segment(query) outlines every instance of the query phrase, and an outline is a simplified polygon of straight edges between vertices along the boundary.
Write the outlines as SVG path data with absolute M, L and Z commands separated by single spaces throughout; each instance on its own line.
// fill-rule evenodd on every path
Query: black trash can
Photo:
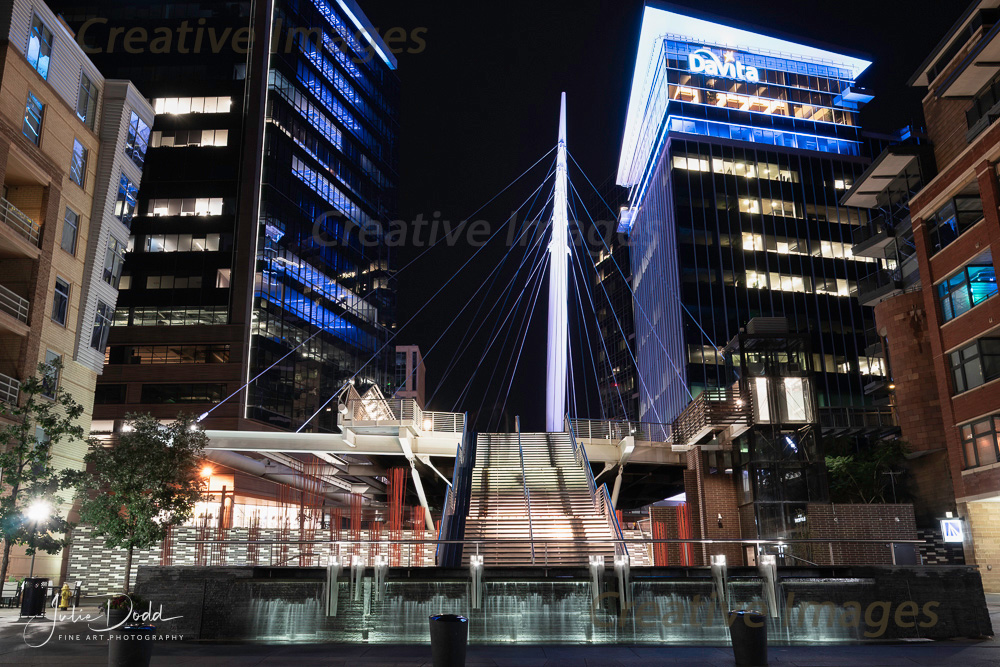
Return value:
M 730 632 L 736 667 L 762 667 L 768 665 L 767 652 L 767 631 L 765 614 L 755 611 L 740 610 L 730 612 Z
M 433 667 L 464 667 L 466 660 L 466 653 L 468 638 L 468 619 L 463 616 L 450 614 L 430 615 L 430 630 Z
M 20 616 L 24 617 L 39 616 L 44 614 L 49 578 L 43 578 L 35 577 L 25 579 L 22 586 L 21 607 Z
M 149 667 L 153 651 L 153 640 L 156 628 L 152 626 L 126 626 L 109 634 L 109 644 L 108 663 L 109 667 Z

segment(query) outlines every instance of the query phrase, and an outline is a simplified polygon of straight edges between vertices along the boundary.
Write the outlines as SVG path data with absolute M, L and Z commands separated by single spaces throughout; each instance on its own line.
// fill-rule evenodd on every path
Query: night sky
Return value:
M 398 54 L 401 97 L 399 218 L 413 221 L 419 213 L 430 220 L 435 212 L 455 223 L 467 218 L 556 144 L 559 92 L 568 92 L 568 149 L 593 181 L 604 190 L 614 183 L 643 5 L 642 1 L 509 0 L 503 3 L 460 2 L 452 0 L 359 0 L 359 4 L 383 35 L 390 27 L 425 28 L 423 52 Z M 704 3 L 680 0 L 673 7 L 708 11 L 735 25 L 875 61 L 859 82 L 876 95 L 861 116 L 866 129 L 887 130 L 921 122 L 920 102 L 925 90 L 907 88 L 906 82 L 966 7 L 966 0 L 845 0 L 825 4 L 785 0 Z M 421 345 L 426 355 L 428 396 L 435 390 L 480 300 L 491 304 L 499 289 L 477 295 L 477 302 L 445 336 L 440 335 L 506 252 L 501 238 L 489 245 L 398 336 L 397 343 Z M 450 410 L 477 365 L 480 373 L 458 410 L 476 413 L 483 402 L 488 413 L 498 389 L 484 395 L 489 374 L 500 357 L 499 377 L 516 350 L 513 344 L 484 358 L 482 352 L 497 319 L 494 314 L 448 376 L 429 409 Z M 523 430 L 542 430 L 544 417 L 545 318 L 543 289 L 505 413 L 521 415 Z M 450 248 L 442 244 L 399 273 L 398 321 L 405 324 L 475 251 L 461 242 Z M 540 184 L 549 160 L 474 217 L 500 224 Z M 585 197 L 589 186 L 571 164 L 570 178 Z M 399 267 L 414 258 L 422 249 L 407 247 L 400 252 Z M 602 220 L 611 215 L 595 206 L 590 213 Z M 512 274 L 506 271 L 497 281 L 502 288 Z M 476 427 L 486 430 L 488 415 Z

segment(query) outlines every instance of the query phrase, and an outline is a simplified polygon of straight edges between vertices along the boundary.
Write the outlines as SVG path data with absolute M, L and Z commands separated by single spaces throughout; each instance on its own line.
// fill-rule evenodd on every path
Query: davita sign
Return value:
M 736 60 L 731 52 L 727 52 L 723 61 L 706 48 L 700 48 L 691 52 L 688 57 L 689 63 L 689 71 L 693 73 L 703 73 L 707 75 L 740 80 L 752 83 L 760 82 L 758 68 L 746 65 Z

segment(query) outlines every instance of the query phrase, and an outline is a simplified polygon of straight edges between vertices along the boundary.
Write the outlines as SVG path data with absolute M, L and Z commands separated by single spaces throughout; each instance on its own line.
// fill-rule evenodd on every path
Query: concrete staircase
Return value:
M 522 566 L 533 564 L 530 539 L 593 540 L 614 539 L 603 514 L 597 514 L 588 484 L 587 471 L 576 464 L 570 435 L 565 433 L 521 433 L 520 440 L 523 456 L 523 468 L 517 433 L 509 434 L 479 434 L 477 441 L 475 466 L 473 472 L 469 513 L 466 521 L 465 540 L 498 539 L 509 541 L 501 544 L 488 544 L 478 547 L 486 566 Z M 604 554 L 607 565 L 613 563 L 614 549 L 613 544 L 577 545 L 535 544 L 534 565 L 588 566 L 590 554 Z M 465 564 L 476 550 L 474 545 L 466 544 L 462 554 Z

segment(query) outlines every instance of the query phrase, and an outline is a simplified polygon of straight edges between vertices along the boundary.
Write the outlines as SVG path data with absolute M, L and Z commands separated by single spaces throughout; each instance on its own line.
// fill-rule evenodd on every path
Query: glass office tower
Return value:
M 837 202 L 868 163 L 857 119 L 858 106 L 871 98 L 854 83 L 869 62 L 648 6 L 645 10 L 617 183 L 630 189 L 629 205 L 619 227 L 629 234 L 635 306 L 636 353 L 640 376 L 640 419 L 652 422 L 671 422 L 701 389 L 731 385 L 720 349 L 754 317 L 788 317 L 794 330 L 809 334 L 819 407 L 862 405 L 865 401 L 864 386 L 881 373 L 881 360 L 865 356 L 865 332 L 873 326 L 871 309 L 861 307 L 851 295 L 875 259 L 851 255 L 852 231 L 869 218 L 867 211 L 842 206 Z
M 61 10 L 97 63 L 112 76 L 131 76 L 153 102 L 157 116 L 148 136 L 147 176 L 138 191 L 123 182 L 133 201 L 132 236 L 107 354 L 108 370 L 98 390 L 97 419 L 112 420 L 137 409 L 170 419 L 179 411 L 202 414 L 250 382 L 249 387 L 212 412 L 206 427 L 243 429 L 245 420 L 293 430 L 314 416 L 307 430 L 333 428 L 336 403 L 324 404 L 360 367 L 359 383 L 386 385 L 393 352 L 386 344 L 395 316 L 393 260 L 378 228 L 395 215 L 398 84 L 395 59 L 353 0 L 277 0 L 273 2 L 214 2 L 181 4 L 105 1 L 85 5 L 56 1 L 52 5 Z M 114 35 L 119 27 L 143 29 L 130 41 Z

